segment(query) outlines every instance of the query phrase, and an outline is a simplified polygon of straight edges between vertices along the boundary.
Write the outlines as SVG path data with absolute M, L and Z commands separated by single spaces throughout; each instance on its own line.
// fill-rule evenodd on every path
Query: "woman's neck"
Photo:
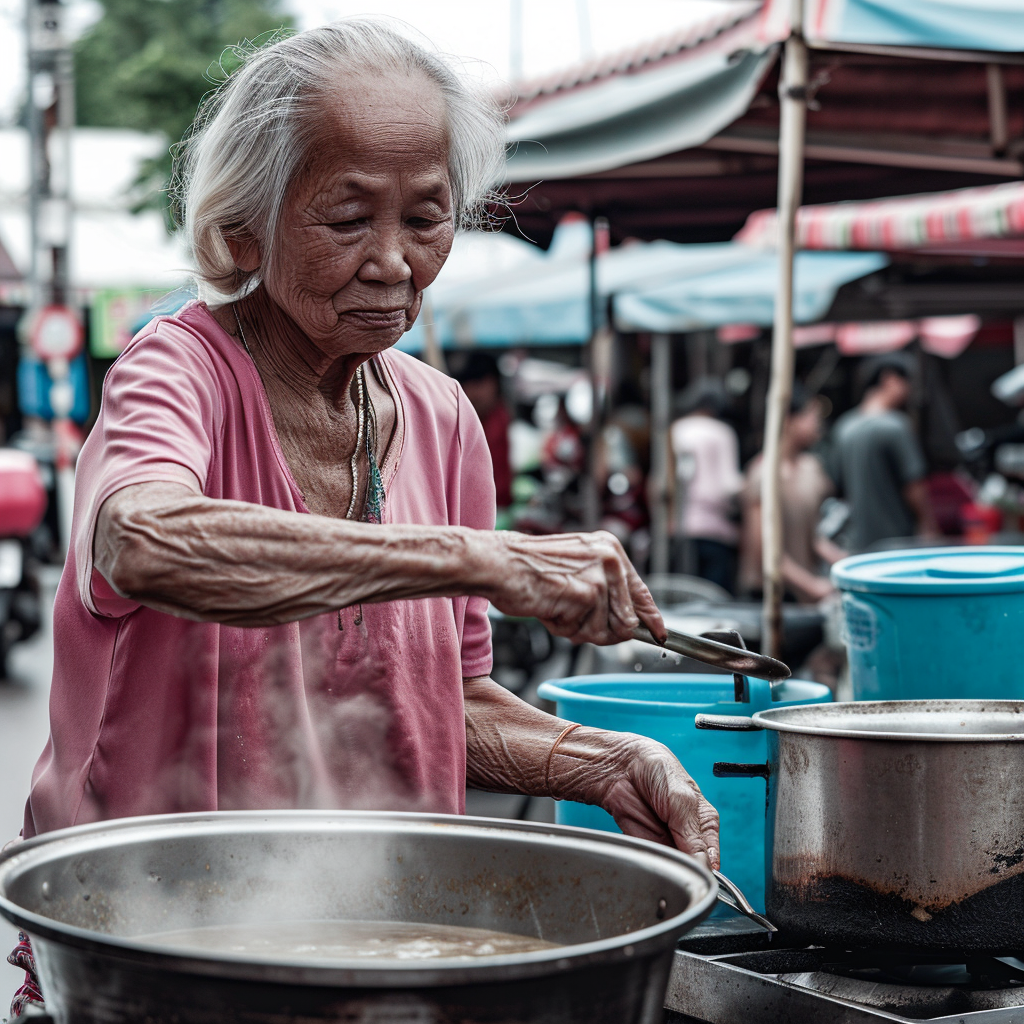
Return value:
M 230 306 L 222 307 L 218 320 L 244 343 L 269 393 L 296 400 L 305 406 L 321 402 L 331 411 L 344 414 L 352 409 L 351 396 L 353 377 L 366 355 L 353 353 L 338 357 L 327 354 L 306 336 L 286 313 L 270 300 L 263 288 L 258 289 Z

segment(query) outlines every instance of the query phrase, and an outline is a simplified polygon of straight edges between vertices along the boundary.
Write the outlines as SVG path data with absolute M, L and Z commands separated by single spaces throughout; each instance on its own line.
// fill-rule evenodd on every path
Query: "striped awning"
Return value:
M 1024 238 L 1024 181 L 870 201 L 852 201 L 801 207 L 797 219 L 797 247 L 802 249 L 900 251 L 983 240 Z M 774 248 L 777 241 L 777 217 L 774 209 L 753 212 L 734 240 L 760 248 Z
M 899 350 L 918 338 L 924 352 L 953 360 L 968 348 L 982 325 L 980 317 L 968 313 L 964 315 L 930 317 L 914 320 L 855 322 L 824 322 L 794 327 L 793 340 L 795 348 L 804 348 L 835 343 L 841 355 L 854 356 L 876 355 Z M 730 324 L 718 328 L 717 337 L 720 342 L 727 344 L 749 341 L 761 336 L 761 328 L 752 324 Z

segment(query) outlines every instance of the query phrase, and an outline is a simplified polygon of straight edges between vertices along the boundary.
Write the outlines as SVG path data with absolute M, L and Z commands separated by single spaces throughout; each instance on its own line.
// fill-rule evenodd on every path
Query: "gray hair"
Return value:
M 261 270 L 245 271 L 235 265 L 226 240 L 256 237 L 265 254 L 272 251 L 278 219 L 288 187 L 315 140 L 319 102 L 340 73 L 420 73 L 439 87 L 446 106 L 453 213 L 457 230 L 477 225 L 504 172 L 504 113 L 490 93 L 472 86 L 444 57 L 417 44 L 382 20 L 354 16 L 257 46 L 251 45 L 235 50 L 242 63 L 204 100 L 193 127 L 177 151 L 174 197 L 195 269 L 201 296 L 213 302 L 229 301 L 249 292 L 261 282 Z

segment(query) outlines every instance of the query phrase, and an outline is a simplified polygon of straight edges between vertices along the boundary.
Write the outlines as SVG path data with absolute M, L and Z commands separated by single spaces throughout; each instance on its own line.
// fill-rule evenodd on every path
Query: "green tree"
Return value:
M 230 48 L 243 41 L 261 41 L 277 30 L 292 27 L 292 19 L 279 11 L 276 0 L 101 0 L 103 15 L 77 41 L 74 48 L 77 120 L 78 125 L 127 128 L 164 133 L 170 146 L 182 138 L 194 118 L 202 97 L 238 63 Z M 168 208 L 166 188 L 170 178 L 171 158 L 169 149 L 160 157 L 142 165 L 137 182 L 140 198 L 139 206 Z

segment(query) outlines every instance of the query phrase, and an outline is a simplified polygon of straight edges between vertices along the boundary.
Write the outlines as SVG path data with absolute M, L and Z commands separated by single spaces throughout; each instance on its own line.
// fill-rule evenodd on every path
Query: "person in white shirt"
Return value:
M 739 531 L 737 499 L 744 485 L 739 462 L 739 446 L 736 432 L 720 419 L 727 405 L 724 389 L 718 380 L 703 378 L 690 384 L 681 396 L 680 406 L 684 414 L 671 425 L 670 438 L 675 485 L 673 489 L 673 571 L 688 571 L 718 584 L 731 593 L 735 591 Z

